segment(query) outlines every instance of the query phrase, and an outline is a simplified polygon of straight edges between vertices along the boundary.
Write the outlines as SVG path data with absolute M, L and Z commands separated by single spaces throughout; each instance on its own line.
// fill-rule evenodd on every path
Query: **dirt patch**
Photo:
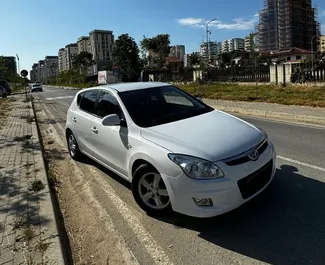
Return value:
M 12 98 L 8 98 L 4 99 L 0 98 L 0 130 L 6 122 L 8 113 L 10 112 L 11 108 L 10 103 L 16 100 Z
M 69 240 L 72 253 L 73 264 L 79 265 L 104 264 L 126 264 L 123 258 L 121 251 L 116 247 L 117 243 L 117 239 L 109 233 L 106 227 L 105 220 L 100 218 L 88 198 L 84 187 L 86 183 L 85 179 L 81 180 L 76 174 L 76 163 L 72 161 L 62 140 L 55 130 L 53 125 L 45 122 L 47 118 L 43 111 L 36 111 L 42 137 L 44 148 L 46 161 L 48 165 L 48 176 L 52 191 L 56 192 L 59 202 Z M 36 104 L 34 108 L 41 109 L 40 105 Z

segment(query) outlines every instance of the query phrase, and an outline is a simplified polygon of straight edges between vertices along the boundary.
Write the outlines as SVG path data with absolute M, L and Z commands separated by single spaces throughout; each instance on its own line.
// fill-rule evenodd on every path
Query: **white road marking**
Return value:
M 325 172 L 325 168 L 319 167 L 311 164 L 305 163 L 292 159 L 277 155 L 277 159 L 278 158 L 285 161 L 293 163 L 299 165 L 310 168 L 320 171 Z
M 172 265 L 173 263 L 164 251 L 151 235 L 144 227 L 139 219 L 134 214 L 123 200 L 119 197 L 115 191 L 104 179 L 99 177 L 95 179 L 101 187 L 102 187 L 104 191 L 115 206 L 118 211 L 127 223 L 129 227 L 133 230 L 138 239 L 143 245 L 156 264 L 161 265 Z M 97 171 L 92 167 L 88 166 L 91 171 L 95 174 L 98 175 Z
M 73 98 L 76 96 L 61 96 L 57 97 L 54 97 L 46 98 L 46 100 L 50 100 L 61 99 Z

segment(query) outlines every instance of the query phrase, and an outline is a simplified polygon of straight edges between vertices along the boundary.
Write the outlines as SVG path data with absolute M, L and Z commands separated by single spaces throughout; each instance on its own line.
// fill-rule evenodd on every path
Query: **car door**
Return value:
M 99 90 L 91 90 L 83 93 L 82 97 L 80 101 L 78 110 L 73 113 L 71 117 L 75 125 L 74 127 L 74 131 L 76 135 L 79 146 L 82 150 L 93 156 L 96 152 L 94 144 L 93 132 L 91 124 L 93 119 L 96 112 L 96 105 L 98 98 L 99 94 Z
M 120 118 L 124 120 L 124 116 L 119 104 L 115 96 L 107 91 L 101 91 L 99 97 L 97 108 L 97 115 L 93 118 L 91 123 L 91 127 L 97 130 L 92 132 L 95 143 L 96 149 L 96 157 L 104 163 L 113 169 L 116 170 L 126 176 L 127 174 L 126 157 L 126 153 L 128 146 L 128 132 L 127 125 L 125 124 L 114 126 L 102 126 L 102 119 L 106 116 L 112 114 L 117 114 Z

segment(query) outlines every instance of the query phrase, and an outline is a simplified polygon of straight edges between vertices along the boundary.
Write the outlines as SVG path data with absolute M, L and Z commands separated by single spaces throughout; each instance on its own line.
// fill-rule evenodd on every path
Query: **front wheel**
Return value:
M 139 167 L 135 172 L 133 176 L 132 187 L 132 192 L 135 199 L 138 204 L 143 210 L 149 214 L 154 215 L 163 215 L 169 213 L 171 210 L 171 204 L 169 195 L 165 184 L 160 174 L 151 166 L 144 164 Z
M 76 140 L 75 137 L 72 132 L 69 132 L 67 135 L 67 141 L 69 152 L 70 155 L 72 159 L 76 160 L 80 160 L 81 156 L 82 158 L 82 153 L 81 153 Z

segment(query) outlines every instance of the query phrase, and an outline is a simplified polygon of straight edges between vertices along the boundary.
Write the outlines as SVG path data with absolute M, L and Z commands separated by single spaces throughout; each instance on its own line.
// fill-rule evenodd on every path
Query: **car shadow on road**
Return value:
M 263 192 L 252 200 L 241 207 L 227 214 L 208 219 L 199 219 L 187 217 L 180 215 L 164 218 L 156 218 L 162 221 L 170 223 L 180 229 L 185 228 L 200 232 L 198 236 L 218 246 L 267 263 L 274 264 L 324 264 L 325 260 L 325 183 L 299 174 L 297 168 L 287 165 L 282 165 L 280 169 L 277 169 L 276 176 L 272 184 Z

